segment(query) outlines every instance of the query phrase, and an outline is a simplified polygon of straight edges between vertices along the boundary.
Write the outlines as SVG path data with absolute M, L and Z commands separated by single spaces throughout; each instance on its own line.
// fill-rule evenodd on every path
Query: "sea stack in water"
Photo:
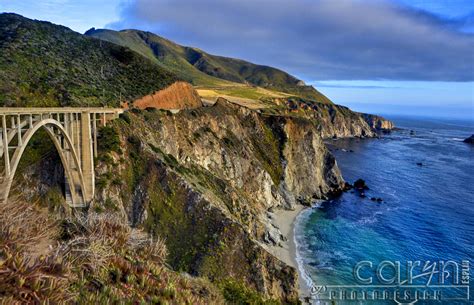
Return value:
M 364 180 L 363 179 L 359 179 L 354 182 L 354 188 L 361 191 L 366 190 L 368 190 L 369 189 Z
M 363 198 L 367 197 L 366 196 L 364 192 L 364 191 L 369 189 L 364 180 L 363 179 L 359 179 L 355 181 L 353 186 L 354 188 L 357 192 L 359 196 L 359 197 Z
M 474 134 L 469 137 L 463 140 L 463 142 L 470 144 L 474 144 Z

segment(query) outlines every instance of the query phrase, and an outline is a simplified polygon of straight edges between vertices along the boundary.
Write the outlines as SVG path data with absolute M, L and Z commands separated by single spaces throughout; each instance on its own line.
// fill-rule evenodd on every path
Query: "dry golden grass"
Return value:
M 201 97 L 202 98 L 208 100 L 215 100 L 219 97 L 222 97 L 232 102 L 251 109 L 262 109 L 267 108 L 271 105 L 262 101 L 263 99 L 274 98 L 282 98 L 291 96 L 290 94 L 258 87 L 241 84 L 233 84 L 233 85 L 214 87 L 210 87 L 202 86 L 196 87 L 196 90 Z
M 67 277 L 69 265 L 63 258 L 60 252 L 52 252 L 39 255 L 33 250 L 35 245 L 41 244 L 45 240 L 49 240 L 58 234 L 54 221 L 47 219 L 39 211 L 28 205 L 17 201 L 10 200 L 7 204 L 0 205 L 0 299 L 2 303 L 14 304 L 25 303 L 39 303 L 45 300 L 55 303 L 70 301 L 74 294 L 69 289 Z
M 144 96 L 138 99 L 133 102 L 133 107 L 141 109 L 145 109 L 149 107 L 160 109 L 184 109 L 201 107 L 202 103 L 200 97 L 191 84 L 185 82 L 179 81 L 166 88 L 149 95 Z
M 63 220 L 58 220 L 41 210 L 16 200 L 11 200 L 6 205 L 0 205 L 0 304 L 44 303 L 49 304 L 64 303 L 87 304 L 133 303 L 137 302 L 167 304 L 222 304 L 223 299 L 219 291 L 206 280 L 187 277 L 172 271 L 165 266 L 167 251 L 164 241 L 159 238 L 152 238 L 143 232 L 129 227 L 126 220 L 115 214 L 91 214 L 86 217 L 70 217 Z M 48 245 L 39 255 L 34 246 L 40 244 Z

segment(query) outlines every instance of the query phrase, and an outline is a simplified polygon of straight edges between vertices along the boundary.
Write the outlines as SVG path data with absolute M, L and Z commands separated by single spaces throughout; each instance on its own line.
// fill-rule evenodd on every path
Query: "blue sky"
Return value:
M 14 12 L 29 18 L 50 21 L 54 23 L 64 25 L 76 31 L 83 33 L 92 26 L 99 27 L 104 27 L 111 22 L 119 20 L 120 6 L 123 1 L 113 0 L 100 1 L 100 5 L 97 5 L 99 1 L 93 0 L 79 0 L 75 1 L 69 0 L 0 0 L 0 11 L 5 12 Z
M 82 33 L 91 27 L 116 29 L 135 28 L 151 31 L 182 44 L 195 46 L 215 54 L 242 58 L 258 63 L 279 67 L 315 86 L 337 103 L 347 105 L 357 110 L 381 113 L 405 113 L 417 115 L 462 117 L 474 120 L 474 1 L 466 0 L 433 1 L 429 0 L 295 0 L 291 2 L 280 0 L 173 0 L 113 0 L 99 1 L 45 0 L 40 1 L 26 0 L 20 1 L 0 0 L 0 11 L 17 13 L 33 19 L 45 20 L 64 25 Z

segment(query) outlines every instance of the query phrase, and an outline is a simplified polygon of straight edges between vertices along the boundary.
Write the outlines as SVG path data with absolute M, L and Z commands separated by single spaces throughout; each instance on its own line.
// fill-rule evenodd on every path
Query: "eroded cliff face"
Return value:
M 370 127 L 361 115 L 352 111 L 347 107 L 336 105 L 320 105 L 318 104 L 314 112 L 313 116 L 318 123 L 319 121 L 319 126 L 322 138 L 328 138 L 335 137 L 339 138 L 350 137 L 374 137 L 376 134 L 374 130 Z
M 307 202 L 313 199 L 318 199 L 325 198 L 329 195 L 339 191 L 344 182 L 337 166 L 335 158 L 330 154 L 319 135 L 318 131 L 311 123 L 306 120 L 297 120 L 293 119 L 288 121 L 284 127 L 288 140 L 284 148 L 284 159 L 286 163 L 284 177 L 284 181 L 287 188 L 290 192 Z
M 208 277 L 216 283 L 229 277 L 239 280 L 269 297 L 289 302 L 297 298 L 297 274 L 295 269 L 286 265 L 263 249 L 261 243 L 268 242 L 269 219 L 266 210 L 277 208 L 291 209 L 297 202 L 308 203 L 315 199 L 323 198 L 342 189 L 343 181 L 335 160 L 323 144 L 316 124 L 304 118 L 263 115 L 219 98 L 215 106 L 182 111 L 175 115 L 162 111 L 143 111 L 139 113 L 128 113 L 126 120 L 120 119 L 112 123 L 120 135 L 121 151 L 102 154 L 102 161 L 97 171 L 99 184 L 96 202 L 107 202 L 111 208 L 120 209 L 133 226 L 143 226 L 152 232 L 165 237 L 170 251 L 171 265 L 176 269 Z

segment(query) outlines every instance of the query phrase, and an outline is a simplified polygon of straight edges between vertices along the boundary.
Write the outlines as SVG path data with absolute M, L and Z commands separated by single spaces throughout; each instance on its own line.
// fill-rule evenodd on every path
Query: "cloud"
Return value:
M 216 54 L 236 57 L 281 68 L 306 80 L 381 80 L 474 81 L 474 34 L 460 31 L 459 27 L 472 20 L 472 13 L 462 20 L 449 20 L 418 10 L 407 8 L 389 1 L 353 0 L 136 0 L 131 0 L 122 5 L 121 21 L 110 26 L 115 29 L 134 28 L 149 30 L 181 43 L 198 47 Z
M 400 89 L 403 87 L 390 86 L 370 85 L 361 85 L 341 84 L 334 84 L 322 82 L 313 82 L 309 84 L 312 85 L 316 87 L 317 88 L 342 88 L 363 89 Z

